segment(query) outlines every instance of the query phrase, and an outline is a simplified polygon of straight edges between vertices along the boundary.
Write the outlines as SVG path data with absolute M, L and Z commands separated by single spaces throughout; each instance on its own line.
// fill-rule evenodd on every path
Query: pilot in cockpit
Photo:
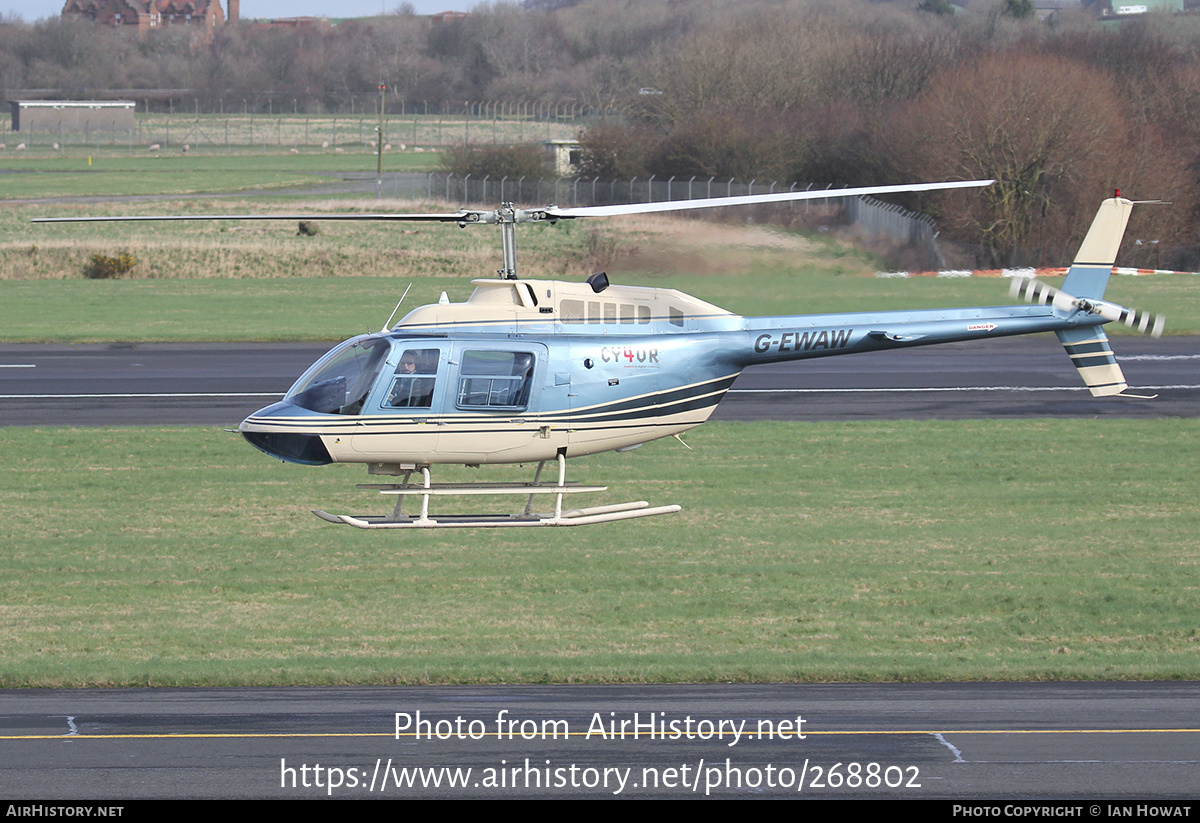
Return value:
M 404 351 L 396 372 L 396 377 L 387 399 L 386 405 L 394 407 L 427 408 L 431 407 L 436 374 L 437 350 L 410 350 Z

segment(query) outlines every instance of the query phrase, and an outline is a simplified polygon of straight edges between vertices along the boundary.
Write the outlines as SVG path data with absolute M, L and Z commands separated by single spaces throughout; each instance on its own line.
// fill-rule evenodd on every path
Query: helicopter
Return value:
M 1158 337 L 1163 317 L 1105 302 L 1103 296 L 1134 201 L 1115 195 L 1103 201 L 1060 290 L 1031 279 L 1013 279 L 1012 294 L 1031 305 L 745 318 L 677 290 L 612 284 L 602 271 L 581 282 L 517 278 L 516 224 L 801 200 L 986 186 L 995 181 L 981 180 L 799 192 L 610 206 L 471 209 L 426 214 L 210 215 L 41 219 L 35 222 L 158 220 L 384 220 L 500 226 L 503 264 L 496 277 L 472 280 L 474 291 L 465 302 L 451 303 L 443 291 L 438 303 L 413 308 L 397 324 L 341 342 L 304 372 L 281 400 L 249 415 L 237 429 L 249 443 L 272 457 L 299 464 L 363 463 L 370 475 L 388 481 L 357 486 L 396 498 L 390 514 L 344 515 L 312 510 L 322 520 L 367 529 L 574 526 L 674 513 L 680 505 L 651 506 L 647 501 L 564 509 L 565 497 L 608 488 L 566 482 L 566 459 L 608 451 L 626 452 L 655 439 L 678 435 L 705 422 L 743 369 L 751 365 L 1053 331 L 1094 396 L 1132 396 L 1101 325 L 1115 321 Z M 525 483 L 433 483 L 432 468 L 444 465 L 536 464 L 533 480 Z M 527 499 L 521 512 L 495 514 L 431 514 L 431 498 L 469 495 L 514 495 Z M 539 494 L 552 496 L 553 511 L 534 511 Z M 403 511 L 408 497 L 419 497 L 419 512 Z M 546 466 L 555 463 L 557 479 L 543 480 Z

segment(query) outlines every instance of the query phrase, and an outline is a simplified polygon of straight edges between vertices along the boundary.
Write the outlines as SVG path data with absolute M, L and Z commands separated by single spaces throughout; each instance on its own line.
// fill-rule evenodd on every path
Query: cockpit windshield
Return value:
M 342 343 L 329 352 L 320 360 L 290 389 L 285 398 L 303 408 L 320 413 L 354 415 L 359 414 L 391 348 L 391 343 L 384 337 L 362 336 Z

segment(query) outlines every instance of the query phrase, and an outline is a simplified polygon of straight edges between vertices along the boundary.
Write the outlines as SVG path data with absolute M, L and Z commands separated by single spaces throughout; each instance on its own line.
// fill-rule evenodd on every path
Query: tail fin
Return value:
M 1130 201 L 1117 196 L 1103 201 L 1063 283 L 1062 291 L 1073 297 L 1098 299 L 1103 297 L 1133 205 Z M 1055 333 L 1093 396 L 1109 396 L 1122 394 L 1128 387 L 1103 328 L 1095 327 L 1062 330 Z
M 1012 295 L 1031 302 L 1051 306 L 1067 314 L 1076 310 L 1099 316 L 1105 320 L 1122 322 L 1136 330 L 1160 336 L 1164 320 L 1159 316 L 1122 307 L 1102 300 L 1134 202 L 1117 196 L 1103 201 L 1060 290 L 1032 280 L 1013 282 Z M 1093 396 L 1124 395 L 1128 386 L 1103 329 L 1098 324 L 1060 330 L 1056 334 Z
M 1102 298 L 1105 290 L 1132 210 L 1133 202 L 1118 196 L 1103 201 L 1062 286 L 1062 291 L 1076 298 Z
M 1110 346 L 1103 327 L 1089 327 L 1059 330 L 1056 334 L 1092 395 L 1098 397 L 1122 394 L 1128 387 L 1120 367 Z

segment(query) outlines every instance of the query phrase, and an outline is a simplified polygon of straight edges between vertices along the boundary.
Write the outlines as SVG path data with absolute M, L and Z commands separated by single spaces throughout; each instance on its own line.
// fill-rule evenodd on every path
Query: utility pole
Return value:
M 377 200 L 381 199 L 382 177 L 382 165 L 384 130 L 384 116 L 385 94 L 386 86 L 383 84 L 379 84 L 379 126 L 377 130 L 377 173 L 376 194 Z

